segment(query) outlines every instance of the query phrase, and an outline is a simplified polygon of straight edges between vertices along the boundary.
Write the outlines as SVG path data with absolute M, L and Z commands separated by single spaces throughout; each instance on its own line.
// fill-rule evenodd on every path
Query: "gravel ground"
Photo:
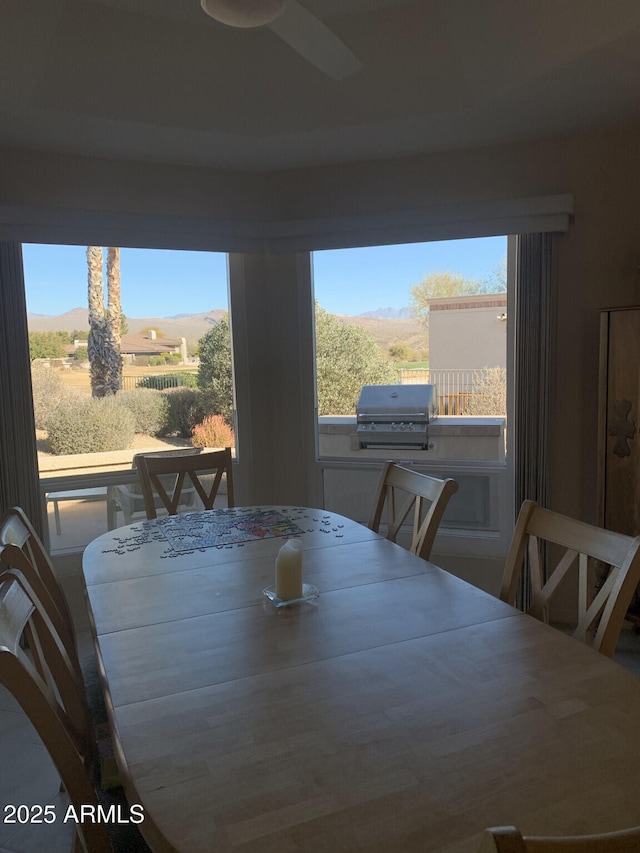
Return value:
M 162 439 L 150 436 L 142 435 L 135 435 L 133 443 L 130 448 L 132 452 L 142 448 L 146 449 L 155 448 L 159 450 L 180 447 L 188 447 L 192 443 L 187 439 L 172 437 Z M 46 439 L 48 434 L 43 430 L 36 430 L 36 441 L 38 457 L 49 457 L 53 456 Z

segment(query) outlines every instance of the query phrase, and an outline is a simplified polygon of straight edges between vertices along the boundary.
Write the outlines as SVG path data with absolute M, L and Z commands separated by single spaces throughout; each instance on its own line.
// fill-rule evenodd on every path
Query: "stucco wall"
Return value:
M 429 365 L 431 370 L 476 369 L 487 367 L 506 367 L 506 295 L 493 294 L 488 298 L 479 297 L 443 298 L 435 299 L 430 302 L 429 323 Z

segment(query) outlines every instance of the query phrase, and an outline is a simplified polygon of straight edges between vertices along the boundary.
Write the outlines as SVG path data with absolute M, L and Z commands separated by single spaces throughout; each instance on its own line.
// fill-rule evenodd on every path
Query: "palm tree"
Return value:
M 121 388 L 122 362 L 120 351 L 120 290 L 119 249 L 109 246 L 107 271 L 109 312 L 105 313 L 104 300 L 103 263 L 103 247 L 89 246 L 87 250 L 89 322 L 88 353 L 90 368 L 92 395 L 96 397 L 102 397 L 114 394 Z M 117 323 L 112 322 L 111 306 L 117 307 Z
M 107 254 L 107 323 L 114 345 L 114 354 L 110 362 L 109 385 L 112 393 L 116 393 L 122 386 L 121 330 L 122 326 L 122 314 L 120 292 L 120 249 L 116 247 L 108 247 Z

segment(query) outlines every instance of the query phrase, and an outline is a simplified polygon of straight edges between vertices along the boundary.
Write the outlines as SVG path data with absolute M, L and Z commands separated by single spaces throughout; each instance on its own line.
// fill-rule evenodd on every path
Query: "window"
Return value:
M 226 254 L 143 249 L 71 246 L 24 244 L 23 253 L 40 481 L 46 504 L 51 552 L 76 550 L 107 529 L 141 518 L 142 507 L 132 463 L 135 452 L 233 444 L 234 411 L 228 302 Z M 116 349 L 115 365 L 122 363 L 121 375 L 115 377 L 117 393 L 111 394 L 113 375 L 109 353 Z M 89 336 L 92 321 L 99 345 L 97 357 L 91 354 Z M 88 280 L 93 283 L 93 322 L 88 305 Z
M 507 373 L 510 368 L 507 343 L 507 236 L 315 252 L 313 258 L 316 311 L 316 379 L 319 422 L 318 457 L 322 469 L 325 507 L 365 522 L 381 461 L 392 457 L 435 476 L 454 476 L 461 485 L 445 516 L 442 526 L 460 541 L 462 533 L 469 543 L 478 537 L 494 540 L 487 550 L 495 550 L 496 540 L 508 540 L 504 523 L 509 494 L 506 452 Z M 440 417 L 430 425 L 428 450 L 403 447 L 361 448 L 356 431 L 356 404 L 363 384 L 435 384 Z

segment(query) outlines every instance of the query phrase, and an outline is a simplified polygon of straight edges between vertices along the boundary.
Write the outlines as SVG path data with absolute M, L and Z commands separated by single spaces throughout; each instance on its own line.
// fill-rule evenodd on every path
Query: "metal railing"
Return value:
M 487 387 L 486 377 L 488 369 L 402 369 L 398 371 L 400 384 L 434 384 L 437 389 L 440 415 L 488 414 L 503 414 L 506 409 L 506 402 L 502 400 L 503 393 L 506 397 L 506 385 L 503 392 L 499 389 Z M 475 398 L 476 406 L 470 406 L 470 402 Z M 482 399 L 484 405 L 479 404 Z M 491 411 L 495 406 L 495 412 Z
M 471 393 L 474 389 L 474 385 L 479 369 L 399 369 L 400 384 L 436 384 L 439 394 L 444 394 Z
M 180 387 L 186 384 L 183 380 L 183 375 L 194 375 L 177 372 L 174 373 L 154 375 L 150 374 L 143 376 L 122 376 L 122 390 L 131 390 L 140 387 L 149 387 L 158 390 L 165 390 L 168 388 Z

